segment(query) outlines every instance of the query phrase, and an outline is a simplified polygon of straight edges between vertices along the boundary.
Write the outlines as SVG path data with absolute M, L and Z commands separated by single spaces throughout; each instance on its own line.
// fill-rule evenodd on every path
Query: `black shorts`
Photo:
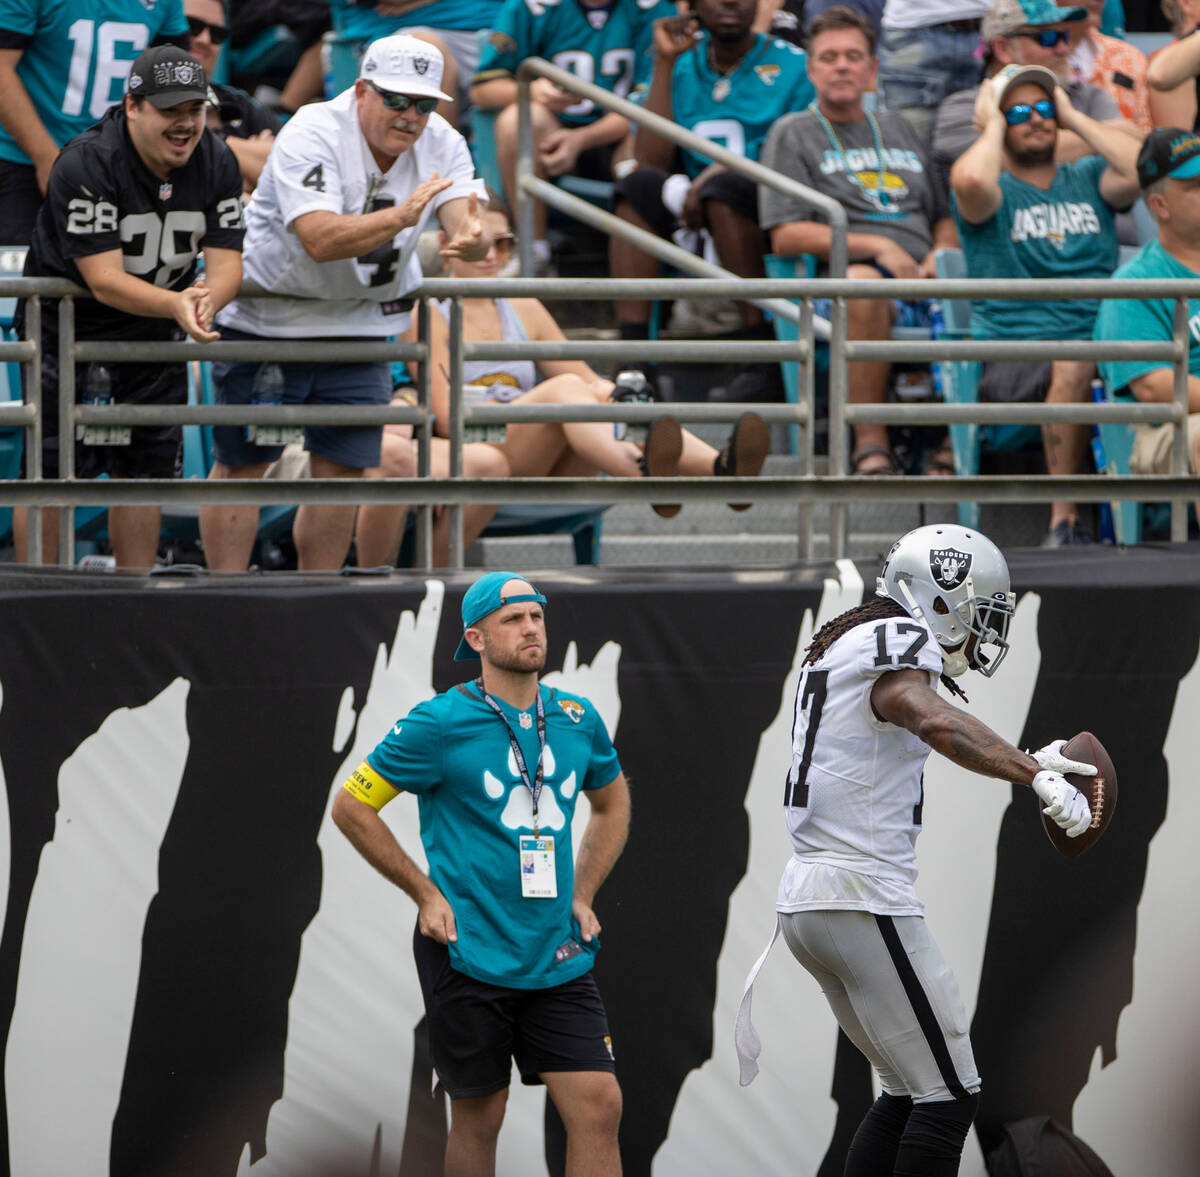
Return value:
M 182 474 L 182 426 L 163 427 L 134 427 L 131 433 L 131 443 L 126 446 L 87 446 L 77 442 L 75 451 L 76 477 L 95 478 L 103 474 L 120 479 L 172 479 Z M 110 376 L 113 403 L 166 405 L 187 403 L 187 371 L 182 364 L 148 363 L 114 363 L 106 366 Z M 58 354 L 56 338 L 45 335 L 43 343 L 42 388 L 43 422 L 43 477 L 56 479 L 59 474 Z M 90 364 L 76 364 L 76 403 L 83 401 Z
M 425 1003 L 434 1068 L 442 1085 L 453 1100 L 488 1096 L 509 1086 L 512 1063 L 515 1059 L 523 1084 L 538 1085 L 543 1072 L 616 1071 L 605 1008 L 591 972 L 552 988 L 527 990 L 495 986 L 468 976 L 451 967 L 448 948 L 414 931 L 414 956 Z
M 666 208 L 662 198 L 663 186 L 670 174 L 661 169 L 644 167 L 635 170 L 616 184 L 616 195 L 626 200 L 659 237 L 669 238 L 678 226 L 678 219 Z M 717 201 L 727 205 L 746 220 L 758 224 L 757 182 L 730 171 L 710 175 L 701 189 L 701 201 Z
M 29 245 L 38 213 L 44 199 L 37 183 L 35 167 L 31 164 L 23 164 L 7 160 L 0 160 L 0 246 Z

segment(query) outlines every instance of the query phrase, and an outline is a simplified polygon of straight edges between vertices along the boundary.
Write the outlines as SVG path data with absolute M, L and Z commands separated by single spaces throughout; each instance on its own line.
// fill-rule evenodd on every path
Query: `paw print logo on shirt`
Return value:
M 511 747 L 507 756 L 507 780 L 502 780 L 489 770 L 484 770 L 482 783 L 485 794 L 493 801 L 499 801 L 507 794 L 507 799 L 500 817 L 501 825 L 513 830 L 533 829 L 532 796 L 521 778 Z M 544 752 L 544 784 L 539 799 L 538 827 L 543 830 L 555 831 L 565 828 L 567 818 L 559 804 L 559 797 L 568 802 L 574 797 L 578 786 L 574 770 L 560 783 L 555 780 L 557 768 L 551 745 L 547 743 Z M 531 780 L 536 766 L 528 764 Z

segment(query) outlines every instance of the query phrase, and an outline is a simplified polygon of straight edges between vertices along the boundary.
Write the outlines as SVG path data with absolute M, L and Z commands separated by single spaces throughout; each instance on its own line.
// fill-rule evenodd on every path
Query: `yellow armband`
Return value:
M 365 759 L 352 773 L 343 785 L 344 789 L 357 799 L 367 804 L 377 811 L 382 809 L 385 805 L 398 795 L 400 791 L 373 769 Z

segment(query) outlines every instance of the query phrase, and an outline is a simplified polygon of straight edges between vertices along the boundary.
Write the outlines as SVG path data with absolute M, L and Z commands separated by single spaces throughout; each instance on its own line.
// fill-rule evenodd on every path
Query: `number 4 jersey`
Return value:
M 112 108 L 97 125 L 72 140 L 61 152 L 52 171 L 46 199 L 40 210 L 25 267 L 26 276 L 60 277 L 86 286 L 74 259 L 120 249 L 125 271 L 164 289 L 182 290 L 194 281 L 200 251 L 206 247 L 241 250 L 244 232 L 241 175 L 234 156 L 222 140 L 206 129 L 187 163 L 163 181 L 145 166 L 129 138 L 122 106 Z M 87 298 L 76 303 L 77 335 L 82 338 L 138 339 L 171 338 L 177 326 L 171 319 L 135 316 Z M 51 303 L 43 307 L 43 330 L 52 334 L 57 330 L 57 315 Z
M 794 848 L 780 883 L 776 909 L 782 912 L 826 909 L 857 910 L 890 915 L 921 915 L 924 910 L 915 893 L 915 844 L 922 817 L 924 765 L 931 748 L 912 733 L 876 717 L 871 706 L 871 689 L 883 673 L 906 669 L 925 671 L 934 687 L 943 667 L 940 649 L 924 624 L 902 616 L 862 623 L 835 640 L 822 657 L 802 670 L 794 708 L 792 760 L 785 786 L 785 815 Z

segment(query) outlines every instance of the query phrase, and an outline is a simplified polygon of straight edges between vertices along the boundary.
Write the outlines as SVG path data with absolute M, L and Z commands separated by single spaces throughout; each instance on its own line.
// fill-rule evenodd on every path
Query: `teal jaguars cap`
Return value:
M 510 571 L 494 571 L 481 576 L 465 593 L 462 601 L 461 612 L 464 634 L 454 654 L 454 661 L 479 660 L 479 655 L 466 641 L 464 632 L 492 613 L 508 604 L 533 601 L 545 605 L 547 598 L 531 585 L 532 593 L 502 595 L 503 586 L 511 580 L 529 581 L 521 575 Z

